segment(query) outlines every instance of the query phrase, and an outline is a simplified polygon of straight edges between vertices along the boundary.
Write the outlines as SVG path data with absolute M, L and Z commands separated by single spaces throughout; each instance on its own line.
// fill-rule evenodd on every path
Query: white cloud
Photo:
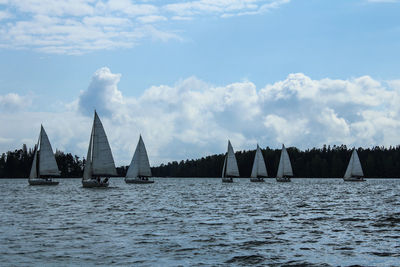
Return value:
M 12 14 L 7 11 L 4 11 L 0 10 L 0 21 L 3 20 L 8 19 L 13 17 Z
M 271 9 L 277 8 L 283 4 L 289 3 L 291 0 L 272 0 L 268 1 L 252 0 L 243 1 L 241 0 L 199 0 L 195 1 L 191 1 L 174 3 L 165 5 L 164 7 L 167 11 L 171 12 L 180 17 L 184 17 L 208 14 L 216 14 L 225 17 L 243 15 L 250 15 L 262 13 L 267 11 Z
M 28 145 L 33 145 L 37 136 L 40 123 L 43 123 L 55 148 L 59 148 L 82 156 L 86 154 L 94 108 L 96 108 L 104 124 L 117 165 L 129 163 L 141 132 L 148 150 L 151 164 L 159 164 L 166 161 L 200 157 L 212 154 L 225 152 L 227 140 L 231 140 L 235 150 L 254 149 L 257 142 L 262 146 L 280 147 L 280 143 L 304 149 L 329 144 L 370 147 L 377 145 L 399 145 L 398 133 L 400 129 L 400 81 L 379 82 L 368 76 L 343 80 L 324 79 L 314 80 L 302 73 L 290 74 L 286 79 L 259 89 L 252 83 L 247 81 L 218 86 L 211 85 L 192 76 L 173 85 L 159 85 L 150 87 L 138 98 L 125 97 L 117 86 L 122 76 L 105 67 L 95 72 L 87 90 L 81 93 L 78 100 L 57 113 L 19 111 L 12 114 L 0 113 L 0 124 L 9 126 L 1 134 L 0 148 L 4 151 L 22 146 L 22 140 L 31 140 Z
M 0 110 L 4 112 L 15 112 L 16 110 L 20 110 L 26 108 L 27 108 L 31 105 L 32 101 L 30 97 L 26 96 L 21 96 L 15 93 L 11 93 L 4 95 L 0 95 Z
M 164 21 L 168 20 L 167 18 L 163 16 L 153 15 L 148 15 L 150 16 L 146 16 L 138 17 L 138 21 L 140 21 L 142 23 L 152 23 L 160 21 Z
M 100 112 L 106 115 L 110 115 L 114 109 L 118 109 L 118 106 L 123 104 L 123 100 L 122 93 L 118 90 L 117 85 L 119 83 L 121 75 L 119 74 L 112 74 L 108 67 L 104 67 L 96 71 L 87 90 L 81 93 L 78 104 L 79 106 L 79 110 L 86 114 L 92 114 L 94 109 L 96 109 Z
M 161 30 L 167 21 L 190 20 L 198 16 L 232 16 L 256 14 L 261 13 L 289 2 L 289 0 L 222 0 L 214 1 L 206 0 L 183 2 L 176 0 L 166 4 L 161 3 L 157 5 L 152 2 L 142 1 L 140 3 L 129 0 L 65 0 L 61 1 L 43 0 L 14 0 L 1 3 L 6 7 L 5 11 L 0 11 L 0 48 L 17 49 L 33 49 L 44 53 L 65 54 L 80 54 L 98 50 L 105 50 L 132 47 L 145 38 L 151 38 L 163 41 L 174 39 L 181 40 L 174 29 L 170 30 Z

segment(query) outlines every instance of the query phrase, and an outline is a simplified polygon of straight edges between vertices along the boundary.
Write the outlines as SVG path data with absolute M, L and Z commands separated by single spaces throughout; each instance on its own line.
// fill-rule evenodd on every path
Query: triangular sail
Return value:
M 49 175 L 56 176 L 60 175 L 60 173 L 50 142 L 46 133 L 43 127 L 41 125 L 40 142 L 39 164 L 39 176 L 42 175 Z
M 228 143 L 228 149 L 226 158 L 225 175 L 226 176 L 232 176 L 237 177 L 239 176 L 239 172 L 237 163 L 235 155 L 231 144 L 229 140 Z
M 224 160 L 224 161 L 222 173 L 222 177 L 225 177 L 226 167 L 227 158 L 225 155 Z
M 293 176 L 293 173 L 291 164 L 289 156 L 287 151 L 284 145 L 282 145 L 282 149 L 280 159 L 279 165 L 278 167 L 277 178 L 281 178 L 285 176 Z
M 344 178 L 349 178 L 353 176 L 357 176 L 362 177 L 364 176 L 362 168 L 358 155 L 357 151 L 354 148 L 347 168 L 345 174 Z
M 93 129 L 94 127 L 93 135 L 92 158 L 92 175 L 103 176 L 116 176 L 117 174 L 114 161 L 109 143 L 105 132 L 102 124 L 96 112 L 95 112 Z
M 148 157 L 147 153 L 142 137 L 140 136 L 135 152 L 128 170 L 126 176 L 128 178 L 135 178 L 139 176 L 144 177 L 150 177 L 152 176 Z
M 84 169 L 83 176 L 83 180 L 90 180 L 92 177 L 92 153 L 93 139 L 93 135 L 94 127 L 93 125 L 90 139 L 89 146 L 87 155 Z
M 29 178 L 29 179 L 33 179 L 38 177 L 37 172 L 37 161 L 38 147 L 39 146 L 35 145 L 34 157 L 33 160 L 30 173 Z
M 251 177 L 255 178 L 258 177 L 268 177 L 267 171 L 263 155 L 262 156 L 262 152 L 259 146 L 257 144 L 257 148 L 255 156 L 252 170 L 251 175 Z

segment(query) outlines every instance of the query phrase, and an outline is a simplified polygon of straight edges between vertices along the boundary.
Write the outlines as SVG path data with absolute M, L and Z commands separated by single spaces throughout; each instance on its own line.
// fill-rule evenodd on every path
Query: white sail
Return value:
M 141 135 L 140 136 L 135 152 L 128 170 L 126 176 L 128 178 L 135 178 L 139 176 L 142 177 L 148 177 L 152 176 L 148 157 L 146 149 L 142 138 Z
M 257 143 L 257 148 L 255 156 L 252 170 L 251 175 L 251 177 L 255 178 L 260 177 L 268 177 L 267 171 L 263 155 L 262 156 L 262 152 L 260 148 Z
M 347 168 L 345 173 L 344 178 L 349 178 L 355 176 L 360 176 L 360 177 L 364 176 L 362 168 L 358 155 L 357 151 L 354 148 Z
M 37 158 L 38 150 L 37 152 L 38 148 L 36 144 L 35 147 L 35 149 L 34 156 L 32 164 L 30 173 L 29 178 L 29 179 L 33 179 L 38 177 L 37 172 Z
M 289 156 L 286 149 L 284 145 L 282 145 L 282 149 L 281 153 L 280 160 L 277 173 L 277 178 L 281 178 L 285 176 L 293 176 L 293 173 L 291 164 Z
M 232 176 L 237 177 L 239 176 L 239 172 L 237 163 L 235 155 L 231 144 L 229 140 L 228 141 L 228 148 L 226 157 L 226 161 L 224 177 L 228 177 Z
M 222 173 L 222 177 L 225 177 L 226 166 L 227 158 L 225 155 L 224 160 L 224 161 Z
M 117 174 L 110 146 L 105 132 L 102 124 L 96 112 L 95 112 L 93 128 L 94 128 L 93 134 L 92 155 L 92 175 L 103 176 L 116 176 Z
M 83 180 L 90 180 L 92 177 L 92 151 L 93 137 L 94 125 L 93 125 L 91 134 L 90 138 L 88 151 L 85 164 L 83 175 Z
M 39 164 L 39 176 L 42 175 L 49 175 L 56 176 L 60 175 L 60 171 L 59 171 L 53 151 L 47 135 L 43 127 L 41 125 L 40 142 Z

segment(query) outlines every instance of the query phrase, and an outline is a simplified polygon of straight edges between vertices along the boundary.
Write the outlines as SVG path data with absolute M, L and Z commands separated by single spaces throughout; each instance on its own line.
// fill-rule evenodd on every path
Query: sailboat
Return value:
M 262 156 L 262 152 L 258 144 L 257 143 L 257 148 L 256 152 L 252 169 L 250 181 L 253 182 L 264 182 L 264 177 L 268 177 L 267 171 L 263 155 Z
M 353 181 L 357 182 L 361 181 L 365 181 L 364 176 L 364 175 L 360 161 L 358 155 L 357 151 L 354 148 L 347 168 L 343 179 L 345 180 L 343 181 Z
M 228 141 L 228 146 L 227 153 L 225 157 L 224 162 L 222 174 L 222 182 L 231 183 L 233 182 L 233 177 L 239 177 L 239 172 L 237 163 L 235 155 L 231 144 L 229 140 Z
M 34 156 L 28 181 L 30 185 L 57 185 L 60 183 L 57 181 L 53 181 L 52 177 L 61 175 L 58 168 L 52 148 L 47 135 L 42 125 L 41 124 L 41 128 L 39 137 L 38 142 L 35 146 Z
M 292 167 L 288 153 L 283 143 L 282 147 L 279 165 L 278 168 L 276 179 L 277 182 L 289 182 L 291 181 L 290 177 L 294 176 L 293 175 Z
M 83 187 L 108 187 L 109 183 L 108 184 L 109 177 L 113 176 L 117 176 L 117 174 L 110 146 L 105 132 L 102 124 L 95 110 L 94 116 L 94 120 L 91 133 L 88 151 L 86 159 L 82 181 Z M 103 180 L 102 177 L 106 177 Z
M 144 184 L 153 183 L 155 181 L 147 179 L 152 176 L 148 157 L 147 152 L 142 138 L 140 134 L 138 143 L 130 165 L 125 178 L 125 182 L 127 183 Z

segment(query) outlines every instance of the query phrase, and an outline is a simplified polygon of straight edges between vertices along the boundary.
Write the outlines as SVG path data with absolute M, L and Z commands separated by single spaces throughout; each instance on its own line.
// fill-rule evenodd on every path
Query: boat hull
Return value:
M 284 177 L 278 178 L 277 176 L 276 181 L 279 182 L 291 182 L 291 179 L 288 177 Z
M 38 185 L 45 185 L 50 186 L 57 185 L 60 183 L 57 181 L 41 179 L 28 179 L 29 185 L 33 185 L 31 186 Z
M 82 186 L 85 188 L 105 188 L 109 186 L 108 180 L 107 182 L 102 182 L 104 181 L 99 182 L 96 180 L 82 180 Z
M 147 180 L 132 178 L 125 178 L 125 182 L 128 184 L 150 184 L 155 182 L 152 180 Z
M 233 179 L 231 178 L 222 178 L 222 182 L 225 183 L 233 183 Z
M 264 178 L 250 178 L 250 181 L 253 182 L 265 182 Z
M 349 178 L 343 178 L 344 181 L 349 182 L 362 182 L 367 181 L 362 177 L 351 177 Z

